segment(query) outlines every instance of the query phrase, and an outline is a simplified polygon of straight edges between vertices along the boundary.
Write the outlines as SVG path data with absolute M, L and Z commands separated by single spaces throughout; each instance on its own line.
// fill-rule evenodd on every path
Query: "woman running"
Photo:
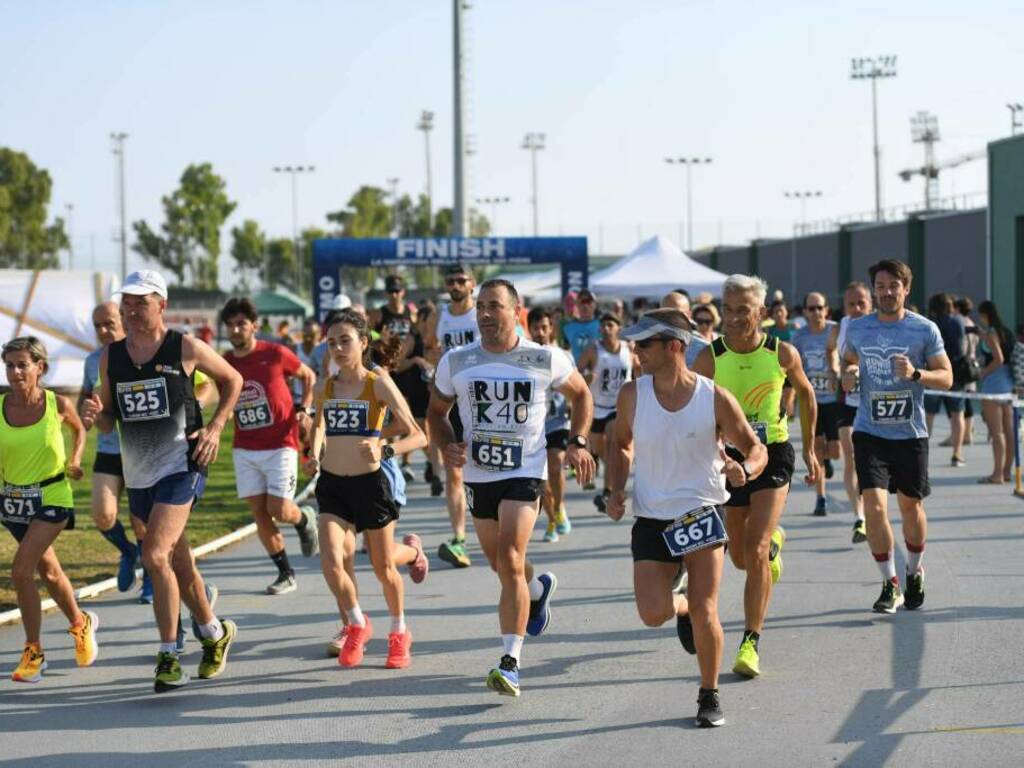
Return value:
M 21 661 L 11 676 L 16 682 L 38 683 L 47 665 L 40 642 L 41 624 L 41 602 L 34 576 L 38 572 L 51 596 L 70 622 L 69 634 L 74 638 L 77 665 L 93 665 L 98 651 L 95 634 L 100 622 L 95 612 L 79 610 L 71 584 L 51 546 L 61 531 L 75 527 L 71 482 L 84 476 L 80 464 L 87 434 L 71 401 L 41 387 L 39 381 L 48 370 L 47 351 L 37 337 L 18 337 L 4 345 L 2 355 L 11 392 L 0 396 L 0 471 L 3 477 L 1 521 L 19 543 L 11 569 L 26 639 Z M 73 433 L 72 456 L 66 461 L 61 425 L 67 425 Z
M 381 461 L 425 446 L 426 439 L 393 381 L 388 376 L 368 369 L 364 363 L 369 343 L 369 330 L 365 318 L 353 312 L 343 310 L 326 328 L 327 352 L 340 371 L 317 385 L 317 412 L 313 428 L 311 458 L 304 465 L 309 475 L 321 471 L 316 491 L 320 515 L 321 564 L 326 582 L 336 598 L 343 622 L 348 619 L 338 663 L 349 668 L 361 663 L 366 645 L 372 636 L 372 625 L 360 608 L 353 570 L 345 567 L 354 555 L 356 534 L 365 530 L 373 570 L 381 583 L 391 619 L 386 668 L 402 668 L 409 665 L 412 635 L 404 623 L 404 585 L 396 567 L 407 564 L 412 581 L 419 584 L 427 573 L 427 562 L 418 535 L 408 534 L 401 545 L 394 542 L 394 526 L 399 514 L 390 483 L 381 468 Z M 394 429 L 405 435 L 391 445 L 382 445 L 381 432 L 387 411 L 391 412 Z

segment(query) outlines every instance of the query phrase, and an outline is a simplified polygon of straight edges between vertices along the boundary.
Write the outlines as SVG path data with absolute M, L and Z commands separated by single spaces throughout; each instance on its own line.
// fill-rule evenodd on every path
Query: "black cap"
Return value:
M 456 262 L 446 266 L 443 273 L 445 276 L 460 275 L 470 275 L 469 271 L 461 262 Z
M 388 275 L 385 280 L 385 292 L 399 291 L 404 289 L 404 280 L 398 275 Z
M 596 296 L 589 288 L 583 288 L 578 291 L 577 297 L 577 301 L 584 299 L 588 299 L 596 301 Z

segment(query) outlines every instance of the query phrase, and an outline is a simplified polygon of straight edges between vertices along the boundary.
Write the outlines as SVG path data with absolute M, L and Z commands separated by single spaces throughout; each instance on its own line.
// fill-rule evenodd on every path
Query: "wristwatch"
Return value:
M 911 376 L 911 380 L 916 382 L 920 380 L 922 375 L 920 369 L 915 369 Z
M 587 439 L 582 435 L 570 436 L 569 441 L 568 441 L 570 445 L 574 445 L 581 448 L 585 448 L 587 445 Z
M 304 407 L 300 405 L 296 405 L 295 410 L 296 414 L 303 413 L 311 417 L 315 416 L 316 410 L 314 406 Z
M 395 454 L 394 448 L 389 444 L 382 445 L 381 451 L 382 459 L 385 460 L 393 458 Z

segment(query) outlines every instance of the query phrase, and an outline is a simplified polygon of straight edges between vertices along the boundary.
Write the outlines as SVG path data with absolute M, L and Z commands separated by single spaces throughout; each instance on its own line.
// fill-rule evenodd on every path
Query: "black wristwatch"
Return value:
M 316 410 L 314 406 L 304 407 L 300 405 L 295 405 L 295 414 L 303 413 L 311 417 L 315 416 Z
M 382 446 L 381 453 L 383 460 L 392 459 L 395 455 L 395 450 L 390 444 L 386 444 Z
M 568 441 L 570 445 L 575 445 L 578 447 L 583 448 L 587 447 L 587 438 L 580 434 L 570 437 Z
M 911 377 L 911 380 L 916 382 L 920 380 L 922 375 L 920 369 L 915 369 Z

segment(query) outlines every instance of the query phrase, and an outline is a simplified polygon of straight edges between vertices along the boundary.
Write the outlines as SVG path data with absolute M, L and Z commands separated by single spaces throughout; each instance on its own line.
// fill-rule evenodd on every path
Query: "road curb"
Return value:
M 226 535 L 191 550 L 194 557 L 199 559 L 242 540 L 255 533 L 257 528 L 255 523 L 251 523 Z M 117 583 L 116 576 L 87 585 L 75 591 L 76 600 L 81 600 L 91 598 L 109 590 L 116 589 Z M 0 613 L 0 627 L 20 621 L 21 616 L 19 608 Z M 42 601 L 41 608 L 44 613 L 57 607 L 55 602 L 48 598 Z M 142 573 L 141 567 L 137 572 L 137 577 L 141 579 Z

